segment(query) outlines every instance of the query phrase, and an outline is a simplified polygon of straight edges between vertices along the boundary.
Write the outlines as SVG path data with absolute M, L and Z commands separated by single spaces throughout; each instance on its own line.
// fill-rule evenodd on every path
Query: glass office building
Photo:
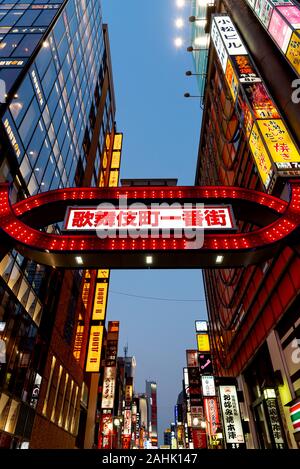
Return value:
M 9 181 L 11 185 L 11 200 L 15 201 L 41 192 L 64 187 L 108 185 L 115 129 L 115 106 L 107 27 L 102 24 L 101 3 L 97 0 L 40 1 L 24 0 L 20 1 L 0 0 L 0 182 Z M 0 447 L 72 447 L 85 444 L 83 435 L 78 439 L 79 418 L 86 411 L 89 377 L 84 376 L 84 358 L 72 355 L 78 317 L 84 318 L 86 305 L 82 298 L 82 272 L 66 272 L 35 264 L 13 251 L 1 258 L 0 269 Z M 84 433 L 84 424 L 80 423 L 80 431 Z M 48 227 L 49 232 L 59 227 Z

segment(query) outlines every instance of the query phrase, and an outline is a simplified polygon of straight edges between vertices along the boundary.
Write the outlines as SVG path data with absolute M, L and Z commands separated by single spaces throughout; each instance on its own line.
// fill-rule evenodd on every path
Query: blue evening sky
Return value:
M 188 19 L 190 12 L 188 6 L 183 12 L 177 9 L 175 0 L 102 0 L 104 22 L 108 23 L 111 48 L 117 110 L 116 122 L 118 131 L 124 132 L 121 178 L 179 178 L 179 185 L 193 185 L 194 181 L 201 120 L 201 112 L 198 99 L 187 99 L 183 97 L 185 92 L 195 95 L 199 94 L 194 77 L 185 77 L 185 70 L 193 70 L 192 57 L 186 50 L 190 37 Z M 137 362 L 135 392 L 144 392 L 146 379 L 156 380 L 158 384 L 158 424 L 161 443 L 164 429 L 174 420 L 174 406 L 182 386 L 182 370 L 185 365 L 185 349 L 196 348 L 194 320 L 206 317 L 201 270 L 143 270 L 141 271 L 112 271 L 108 312 L 108 320 L 120 320 L 120 336 L 119 355 L 123 355 L 123 347 L 128 342 L 130 355 L 135 355 Z M 174 46 L 174 38 L 179 35 L 174 25 L 175 19 L 183 14 L 187 25 L 182 34 L 185 40 L 184 47 L 178 51 Z M 121 295 L 115 292 L 151 297 L 185 300 L 202 299 L 202 302 L 186 301 L 157 301 Z

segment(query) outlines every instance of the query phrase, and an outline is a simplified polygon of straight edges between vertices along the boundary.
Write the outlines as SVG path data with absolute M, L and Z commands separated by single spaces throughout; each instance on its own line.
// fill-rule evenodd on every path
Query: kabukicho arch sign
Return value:
M 283 200 L 261 192 L 236 187 L 149 187 L 89 188 L 72 188 L 55 190 L 36 195 L 11 205 L 8 184 L 0 184 L 0 222 L 2 255 L 14 248 L 23 255 L 41 264 L 67 268 L 115 268 L 119 269 L 142 268 L 207 268 L 247 266 L 270 258 L 286 245 L 297 246 L 300 222 L 300 181 L 292 180 L 289 184 L 289 201 Z M 44 228 L 61 222 L 61 233 L 49 233 Z M 254 227 L 248 232 L 241 231 L 245 225 Z

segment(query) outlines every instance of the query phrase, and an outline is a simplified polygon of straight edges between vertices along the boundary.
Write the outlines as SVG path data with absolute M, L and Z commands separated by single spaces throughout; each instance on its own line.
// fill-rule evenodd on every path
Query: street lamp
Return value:
M 205 73 L 193 73 L 190 71 L 186 71 L 185 74 L 187 76 L 207 76 L 207 74 Z
M 194 48 L 193 46 L 189 46 L 188 48 L 187 46 L 187 50 L 188 52 L 199 51 L 207 51 L 207 48 L 203 47 L 205 48 Z
M 205 23 L 207 22 L 207 18 L 203 17 L 205 18 L 194 17 L 196 16 L 190 16 L 189 19 L 190 22 L 194 22 L 199 21 Z
M 186 98 L 203 98 L 203 96 L 197 95 L 190 95 L 190 93 L 185 93 L 184 96 Z

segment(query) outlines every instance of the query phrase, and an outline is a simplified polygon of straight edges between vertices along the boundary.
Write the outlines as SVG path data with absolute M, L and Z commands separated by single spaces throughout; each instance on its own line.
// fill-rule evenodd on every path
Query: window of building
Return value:
M 56 387 L 54 400 L 52 408 L 51 419 L 52 423 L 56 421 L 55 417 L 56 415 L 56 407 L 58 395 L 60 387 L 61 380 L 63 368 L 60 364 L 59 369 L 58 378 L 56 383 Z
M 49 66 L 52 56 L 50 47 L 42 47 L 37 55 L 37 56 L 35 60 L 36 68 L 38 72 L 40 79 L 42 79 L 48 66 Z
M 73 393 L 74 383 L 74 382 L 71 378 L 71 380 L 68 392 L 67 398 L 65 403 L 66 407 L 66 414 L 64 426 L 64 428 L 67 432 L 69 430 L 70 422 L 70 411 Z
M 19 43 L 23 37 L 23 35 L 19 34 L 9 34 L 5 36 L 5 37 L 0 43 L 0 51 L 1 57 L 10 57 L 17 49 L 17 47 Z M 20 58 L 24 55 L 20 54 L 19 56 Z
M 39 14 L 40 14 L 42 10 L 35 9 L 37 10 L 27 10 L 20 18 L 16 24 L 16 27 L 24 26 L 28 26 L 28 27 L 32 26 L 34 22 L 37 18 Z
M 46 98 L 48 98 L 50 92 L 55 82 L 57 77 L 55 68 L 53 62 L 50 62 L 50 64 L 42 80 L 42 85 L 44 92 Z
M 7 13 L 7 14 L 4 18 L 0 20 L 0 26 L 14 26 L 15 24 L 23 14 L 25 10 L 15 10 Z
M 56 15 L 57 11 L 58 10 L 54 9 L 52 10 L 44 10 L 35 21 L 33 24 L 35 26 L 48 26 Z
M 37 101 L 34 97 L 33 100 L 27 111 L 19 128 L 19 132 L 24 145 L 27 146 L 32 136 L 34 129 L 37 124 L 38 119 L 40 113 Z
M 36 163 L 43 141 L 44 142 L 46 134 L 41 119 L 40 119 L 30 142 L 27 148 L 27 153 L 31 162 L 31 163 L 33 167 Z
M 28 57 L 32 55 L 32 54 L 42 37 L 42 34 L 26 34 L 25 36 L 18 45 L 15 49 L 12 55 L 12 56 L 17 57 Z
M 52 384 L 52 380 L 56 362 L 56 359 L 53 355 L 52 357 L 51 366 L 49 378 L 44 402 L 43 409 L 42 411 L 43 415 L 47 415 L 48 399 L 49 401 L 50 389 Z

